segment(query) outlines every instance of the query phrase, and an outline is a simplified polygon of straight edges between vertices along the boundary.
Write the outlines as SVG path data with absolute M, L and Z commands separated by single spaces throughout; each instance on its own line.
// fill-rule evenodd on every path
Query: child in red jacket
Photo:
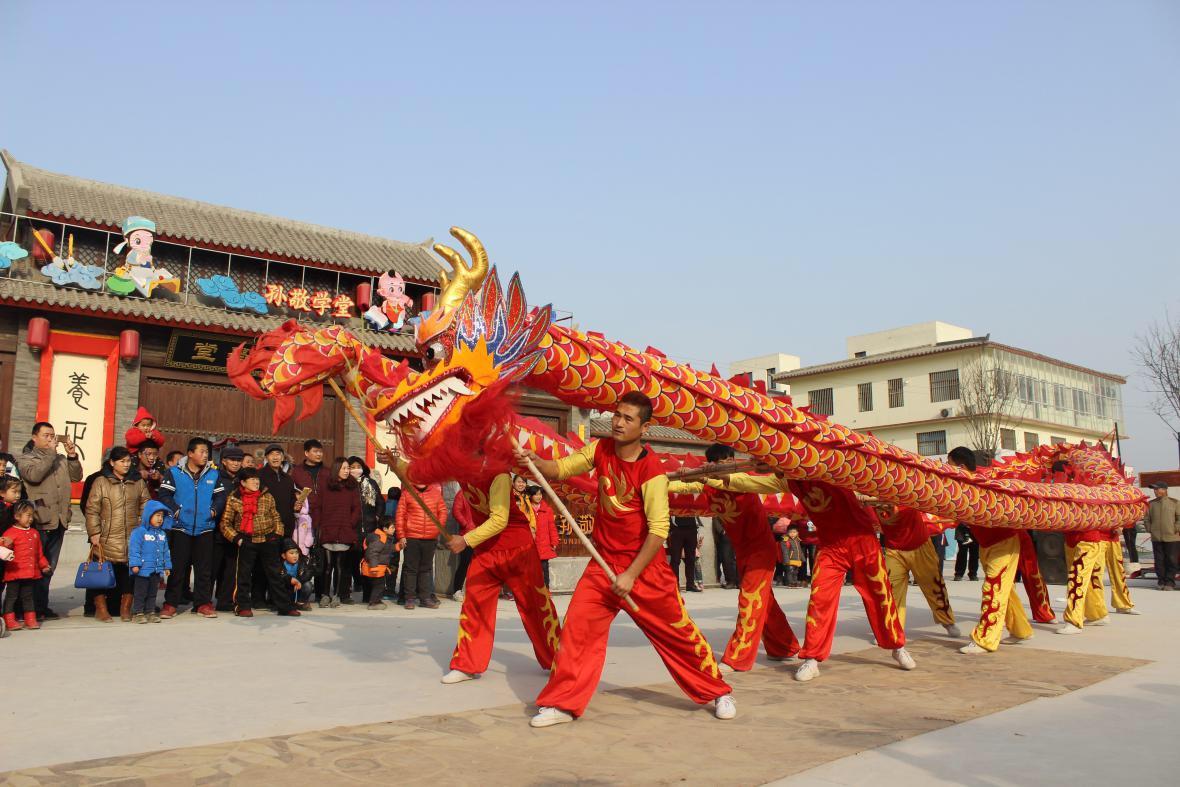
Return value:
M 541 560 L 546 587 L 550 587 L 549 561 L 557 557 L 557 549 L 559 545 L 559 539 L 554 512 L 543 499 L 543 490 L 537 486 L 532 486 L 526 489 L 534 509 L 536 526 L 534 537 L 538 553 Z
M 158 429 L 154 417 L 146 408 L 141 406 L 137 411 L 134 418 L 133 425 L 125 434 L 125 445 L 132 454 L 136 454 L 143 443 L 149 440 L 153 441 L 157 448 L 162 449 L 166 438 Z
M 3 608 L 4 621 L 10 631 L 20 630 L 23 626 L 16 621 L 15 610 L 18 597 L 23 610 L 24 628 L 39 629 L 34 606 L 33 589 L 43 574 L 49 573 L 50 565 L 43 553 L 39 533 L 31 528 L 34 510 L 32 503 L 20 500 L 13 508 L 14 524 L 3 533 L 4 544 L 13 550 L 14 556 L 5 566 L 4 579 L 8 589 Z

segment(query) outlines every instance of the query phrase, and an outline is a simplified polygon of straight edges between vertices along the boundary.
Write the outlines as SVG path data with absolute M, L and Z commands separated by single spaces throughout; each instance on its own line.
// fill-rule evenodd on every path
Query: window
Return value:
M 862 358 L 867 357 L 867 351 L 856 351 L 854 354 L 854 358 Z
M 1066 404 L 1065 387 L 1060 384 L 1055 384 L 1053 390 L 1053 401 L 1054 407 L 1060 410 L 1066 409 Z
M 1024 432 L 1024 451 L 1031 451 L 1039 446 L 1039 436 L 1037 433 L 1029 432 Z
M 1062 445 L 1067 442 L 1066 438 L 1062 437 L 1054 436 L 1050 436 L 1050 444 L 1055 445 Z
M 930 402 L 936 402 L 960 399 L 960 385 L 958 368 L 944 371 L 933 372 L 929 374 L 930 392 Z
M 829 388 L 814 390 L 808 392 L 808 400 L 811 412 L 815 414 L 831 416 L 834 412 L 833 401 L 833 388 Z
M 888 403 L 890 408 L 896 408 L 904 406 L 904 399 L 903 378 L 894 378 L 888 380 Z
M 867 383 L 862 383 L 858 385 L 858 403 L 860 412 L 867 412 L 873 410 L 873 399 L 872 382 Z
M 1076 388 L 1072 389 L 1073 409 L 1080 414 L 1086 415 L 1090 413 L 1089 400 L 1089 396 L 1085 391 Z
M 1017 447 L 1017 440 L 1016 431 L 1012 429 L 1007 429 L 1001 428 L 1000 435 L 1001 449 L 1015 451 Z
M 766 381 L 767 389 L 771 391 L 777 390 L 777 386 L 774 380 L 774 376 L 776 372 L 776 368 L 772 367 L 766 369 Z
M 944 429 L 939 431 L 925 432 L 917 433 L 917 437 L 918 453 L 924 456 L 939 456 L 947 454 L 946 433 Z

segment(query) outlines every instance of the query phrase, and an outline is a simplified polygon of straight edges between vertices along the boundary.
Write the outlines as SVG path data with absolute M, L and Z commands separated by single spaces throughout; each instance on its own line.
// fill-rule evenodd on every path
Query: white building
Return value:
M 1040 444 L 1099 440 L 1124 423 L 1121 390 L 1125 378 L 992 341 L 989 336 L 977 337 L 968 329 L 937 321 L 848 338 L 846 360 L 777 372 L 776 381 L 791 388 L 794 401 L 858 431 L 870 431 L 882 439 L 922 455 L 940 456 L 959 444 L 983 449 L 972 426 L 990 418 L 1000 453 L 1028 449 Z
M 751 382 L 760 380 L 766 384 L 768 392 L 774 394 L 788 394 L 791 386 L 776 382 L 775 378 L 781 373 L 797 369 L 801 366 L 801 359 L 797 356 L 780 353 L 776 353 L 732 362 L 729 367 L 729 377 L 741 374 L 750 374 Z

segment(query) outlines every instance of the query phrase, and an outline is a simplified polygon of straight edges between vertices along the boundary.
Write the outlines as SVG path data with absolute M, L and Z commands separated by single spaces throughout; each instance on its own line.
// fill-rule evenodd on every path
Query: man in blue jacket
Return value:
M 189 441 L 186 459 L 169 468 L 159 489 L 158 498 L 175 517 L 169 537 L 173 568 L 167 583 L 161 618 L 169 619 L 175 616 L 190 569 L 193 573 L 193 603 L 197 613 L 206 618 L 217 617 L 212 601 L 213 549 L 218 512 L 224 509 L 226 491 L 222 485 L 219 472 L 208 463 L 212 446 L 208 439 L 197 437 Z

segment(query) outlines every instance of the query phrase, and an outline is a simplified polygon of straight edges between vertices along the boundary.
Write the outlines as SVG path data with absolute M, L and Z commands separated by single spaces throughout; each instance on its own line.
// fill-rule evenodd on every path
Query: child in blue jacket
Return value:
M 145 505 L 141 518 L 141 525 L 132 531 L 129 540 L 129 557 L 128 564 L 133 577 L 133 619 L 135 623 L 159 622 L 160 618 L 156 611 L 157 594 L 162 581 L 166 581 L 172 568 L 171 556 L 164 523 L 169 510 L 165 504 L 152 500 Z

